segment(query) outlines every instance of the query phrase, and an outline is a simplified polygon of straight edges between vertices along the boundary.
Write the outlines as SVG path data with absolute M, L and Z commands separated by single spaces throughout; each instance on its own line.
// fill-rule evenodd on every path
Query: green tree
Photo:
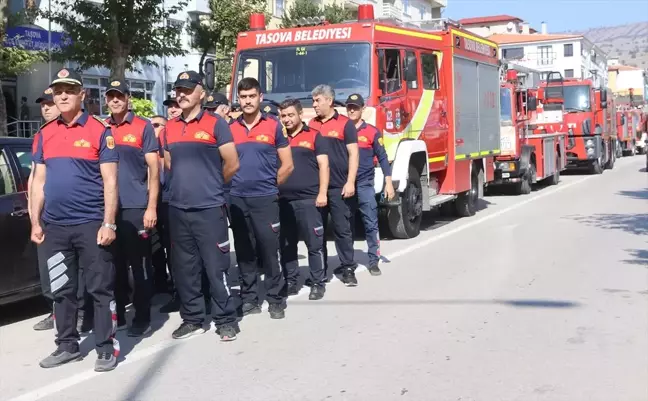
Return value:
M 33 64 L 46 61 L 47 56 L 44 52 L 30 51 L 25 50 L 17 46 L 4 46 L 5 41 L 16 43 L 21 38 L 17 36 L 11 37 L 7 35 L 8 28 L 19 25 L 25 22 L 27 14 L 33 14 L 33 10 L 28 10 L 28 13 L 13 15 L 9 15 L 7 0 L 0 0 L 0 41 L 2 44 L 0 47 L 0 77 L 8 77 L 22 74 L 30 71 Z M 7 112 L 4 94 L 0 84 L 0 136 L 4 136 L 8 135 L 7 128 Z
M 298 20 L 302 18 L 320 17 L 324 16 L 327 21 L 333 24 L 342 22 L 346 20 L 350 20 L 353 17 L 351 11 L 336 3 L 323 6 L 318 5 L 312 0 L 295 0 L 282 17 L 281 27 L 286 28 L 295 26 Z
M 89 1 L 79 0 L 53 0 L 54 6 L 52 12 L 45 13 L 53 22 L 61 26 L 72 41 L 71 45 L 54 54 L 53 59 L 60 61 L 73 61 L 79 64 L 80 69 L 95 67 L 106 67 L 110 69 L 112 78 L 124 80 L 126 70 L 137 71 L 136 63 L 158 67 L 154 57 L 169 56 L 181 56 L 185 54 L 181 41 L 182 27 L 177 24 L 160 23 L 170 19 L 187 5 L 187 0 L 181 0 L 171 6 L 165 5 L 164 0 L 104 0 L 102 5 Z
M 254 13 L 264 13 L 266 6 L 266 0 L 209 0 L 210 14 L 196 21 L 191 22 L 188 29 L 193 38 L 193 47 L 201 51 L 202 55 L 199 63 L 198 70 L 202 75 L 204 62 L 208 54 L 216 55 L 216 78 L 215 87 L 219 89 L 224 88 L 230 81 L 232 70 L 232 62 L 238 33 L 249 30 L 249 16 Z
M 130 98 L 131 108 L 134 113 L 139 116 L 149 118 L 156 114 L 153 102 L 149 100 L 145 99 L 134 98 Z

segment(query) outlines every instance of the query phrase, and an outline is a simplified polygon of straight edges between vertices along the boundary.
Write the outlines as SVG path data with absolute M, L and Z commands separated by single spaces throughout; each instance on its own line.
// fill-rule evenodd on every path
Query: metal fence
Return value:
M 27 138 L 31 137 L 37 132 L 41 125 L 41 121 L 15 120 L 8 123 L 7 128 L 8 136 L 12 137 L 16 137 Z

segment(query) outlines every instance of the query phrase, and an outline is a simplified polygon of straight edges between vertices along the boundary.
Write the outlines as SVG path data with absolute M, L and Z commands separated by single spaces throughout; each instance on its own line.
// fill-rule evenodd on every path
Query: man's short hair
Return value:
M 323 96 L 334 100 L 335 98 L 335 92 L 333 88 L 329 85 L 322 84 L 317 86 L 312 90 L 311 94 L 312 98 L 320 95 L 324 95 Z
M 163 119 L 165 121 L 167 121 L 167 118 L 165 116 L 159 115 L 155 115 L 150 118 L 151 120 L 156 118 Z
M 257 79 L 250 77 L 246 77 L 248 78 L 244 78 L 238 83 L 237 88 L 238 92 L 245 91 L 253 90 L 253 89 L 257 90 L 257 92 L 261 93 L 261 88 L 260 84 Z
M 299 99 L 290 98 L 286 98 L 279 106 L 279 110 L 284 110 L 290 107 L 294 107 L 295 109 L 298 113 L 302 112 L 303 107 Z

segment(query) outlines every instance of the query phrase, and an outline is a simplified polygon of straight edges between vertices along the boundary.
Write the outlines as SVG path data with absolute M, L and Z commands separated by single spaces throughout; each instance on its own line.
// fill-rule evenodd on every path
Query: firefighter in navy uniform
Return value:
M 335 245 L 340 261 L 340 266 L 334 272 L 341 275 L 342 282 L 349 287 L 358 285 L 355 273 L 358 264 L 354 261 L 354 253 L 352 231 L 354 213 L 357 203 L 355 192 L 356 177 L 359 160 L 356 128 L 348 118 L 338 113 L 333 106 L 335 95 L 334 89 L 327 85 L 319 85 L 312 90 L 313 104 L 317 117 L 310 120 L 309 126 L 320 131 L 327 142 L 327 149 L 329 158 L 330 176 L 327 206 L 321 209 L 323 215 L 322 219 L 326 230 L 327 220 L 330 212 L 335 236 Z M 328 275 L 327 252 L 325 243 L 324 248 L 324 255 L 325 269 Z
M 77 330 L 77 307 L 78 271 L 82 268 L 87 290 L 94 302 L 94 329 L 95 345 L 98 356 L 95 365 L 95 371 L 109 371 L 117 366 L 118 343 L 114 338 L 116 322 L 114 318 L 116 311 L 113 293 L 115 273 L 110 245 L 117 238 L 115 221 L 118 204 L 118 154 L 109 126 L 99 119 L 91 116 L 81 108 L 85 94 L 80 74 L 62 68 L 51 81 L 54 102 L 61 113 L 60 117 L 49 122 L 38 132 L 36 150 L 33 157 L 36 166 L 31 191 L 31 239 L 42 247 L 41 253 L 46 259 L 54 301 L 55 326 L 57 330 L 56 351 L 40 362 L 40 367 L 49 368 L 59 366 L 79 358 L 79 334 Z
M 169 215 L 174 277 L 181 305 L 180 312 L 183 322 L 172 334 L 173 338 L 180 339 L 205 332 L 205 300 L 200 287 L 203 268 L 208 278 L 211 301 L 211 313 L 222 342 L 235 340 L 238 332 L 236 302 L 227 285 L 227 274 L 230 264 L 230 243 L 228 234 L 223 183 L 229 181 L 238 169 L 239 163 L 229 126 L 224 119 L 201 110 L 201 103 L 205 96 L 201 75 L 194 71 L 187 71 L 179 74 L 174 86 L 177 101 L 182 110 L 181 116 L 168 121 L 163 136 L 165 165 L 171 171 L 170 186 Z
M 297 283 L 299 274 L 298 256 L 297 249 L 299 237 L 303 238 L 308 249 L 308 258 L 311 287 L 309 300 L 320 300 L 325 294 L 325 277 L 323 255 L 324 230 L 321 213 L 317 208 L 326 206 L 329 175 L 328 157 L 326 151 L 326 142 L 318 131 L 307 126 L 302 120 L 302 104 L 297 99 L 288 99 L 280 105 L 281 120 L 286 129 L 291 149 L 295 170 L 279 188 L 280 198 L 280 220 L 282 228 L 280 237 L 281 251 L 281 262 L 288 286 L 288 295 L 294 295 L 298 293 Z
M 132 271 L 134 284 L 133 299 L 135 313 L 132 323 L 128 329 L 128 336 L 139 337 L 150 332 L 151 308 L 151 301 L 153 294 L 153 275 L 150 232 L 157 225 L 157 209 L 160 184 L 159 179 L 159 145 L 152 125 L 149 121 L 134 114 L 129 108 L 130 90 L 124 81 L 113 80 L 105 90 L 107 106 L 112 114 L 105 122 L 110 125 L 119 155 L 120 163 L 118 176 L 119 192 L 119 208 L 117 220 L 118 231 L 117 238 L 116 278 L 115 293 L 117 305 L 118 328 L 126 327 L 125 308 L 128 303 L 128 270 Z
M 261 111 L 260 106 L 263 95 L 258 81 L 253 78 L 244 78 L 238 83 L 237 91 L 243 114 L 230 125 L 240 160 L 240 168 L 232 181 L 230 196 L 231 207 L 230 214 L 238 265 L 241 272 L 241 285 L 242 311 L 244 315 L 261 312 L 259 301 L 257 255 L 261 255 L 262 260 L 261 264 L 265 269 L 266 298 L 269 304 L 268 312 L 273 319 L 285 318 L 285 301 L 286 297 L 285 282 L 278 258 L 280 229 L 278 195 L 278 185 L 283 184 L 293 170 L 292 154 L 281 124 L 278 119 Z
M 229 116 L 230 109 L 229 102 L 226 96 L 219 92 L 213 91 L 207 98 L 203 106 L 203 109 L 216 114 L 225 119 L 228 123 L 231 122 L 231 118 Z
M 368 270 L 372 276 L 377 276 L 381 274 L 379 266 L 380 256 L 380 243 L 378 221 L 378 212 L 374 184 L 374 160 L 377 159 L 385 178 L 385 198 L 390 201 L 394 196 L 394 190 L 391 175 L 391 168 L 382 141 L 382 135 L 376 127 L 365 122 L 361 117 L 365 106 L 363 97 L 359 94 L 351 94 L 346 101 L 347 115 L 354 124 L 357 130 L 359 153 L 359 164 L 357 180 L 358 210 L 362 217 L 368 249 L 368 257 L 369 261 Z

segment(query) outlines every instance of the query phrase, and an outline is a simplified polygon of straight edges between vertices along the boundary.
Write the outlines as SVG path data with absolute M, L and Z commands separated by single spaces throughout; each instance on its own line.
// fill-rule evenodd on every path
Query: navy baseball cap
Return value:
M 83 86 L 83 82 L 80 74 L 76 71 L 63 68 L 54 75 L 51 82 L 50 87 L 56 84 L 60 83 L 74 85 Z
M 173 104 L 175 104 L 177 107 L 177 100 L 173 98 L 167 98 L 167 99 L 163 101 L 163 105 L 168 107 L 169 106 Z
M 347 98 L 346 105 L 355 105 L 359 107 L 364 107 L 365 103 L 363 97 L 359 94 L 352 94 Z
M 217 92 L 212 92 L 207 98 L 205 103 L 203 107 L 206 109 L 214 109 L 218 107 L 220 105 L 229 105 L 229 102 L 225 95 L 221 93 Z
M 186 71 L 179 74 L 174 84 L 173 88 L 181 88 L 194 89 L 198 85 L 202 85 L 202 77 L 198 72 L 189 70 L 191 71 Z
M 116 91 L 120 93 L 125 95 L 129 95 L 130 93 L 130 89 L 127 84 L 123 81 L 119 80 L 112 80 L 109 85 L 110 86 L 106 87 L 105 92 L 107 93 L 111 91 Z
M 277 107 L 274 105 L 269 103 L 261 106 L 261 111 L 267 114 L 272 114 L 276 116 L 279 116 L 279 112 Z
M 52 89 L 48 87 L 35 102 L 39 104 L 43 102 L 49 103 L 53 102 L 53 91 Z

